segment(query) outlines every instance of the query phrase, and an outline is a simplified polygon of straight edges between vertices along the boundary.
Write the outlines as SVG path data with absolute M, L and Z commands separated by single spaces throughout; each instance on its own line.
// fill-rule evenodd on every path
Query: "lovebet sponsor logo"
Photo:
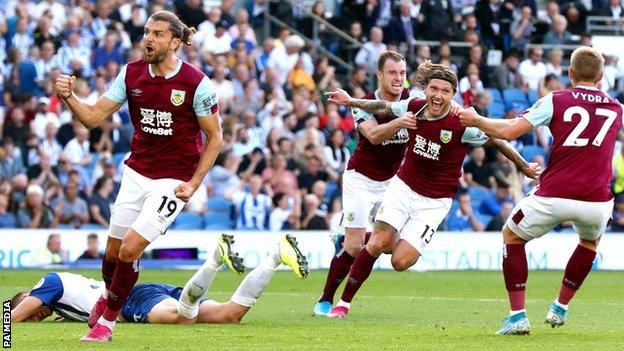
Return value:
M 3 311 L 2 315 L 3 329 L 2 327 L 3 333 L 3 340 L 2 342 L 3 348 L 11 348 L 11 319 L 10 304 L 10 300 L 8 300 L 3 302 Z

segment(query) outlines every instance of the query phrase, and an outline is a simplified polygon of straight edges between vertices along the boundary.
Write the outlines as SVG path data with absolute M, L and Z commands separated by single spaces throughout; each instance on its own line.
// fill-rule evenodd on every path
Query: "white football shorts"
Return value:
M 452 198 L 431 198 L 423 196 L 414 191 L 397 176 L 394 176 L 391 180 L 375 219 L 387 223 L 396 229 L 400 237 L 405 240 L 421 254 L 427 247 L 439 225 L 449 212 L 452 202 Z
M 132 228 L 150 242 L 160 235 L 164 234 L 184 207 L 185 202 L 174 196 L 174 189 L 183 181 L 170 178 L 156 179 L 150 179 L 125 166 L 119 192 L 115 201 L 111 215 L 109 235 L 115 238 L 122 239 L 127 229 Z
M 556 226 L 566 221 L 572 221 L 574 229 L 578 232 L 581 238 L 588 240 L 596 240 L 604 233 L 611 218 L 614 204 L 613 200 L 602 202 L 590 202 L 561 198 L 537 196 L 532 192 L 516 205 L 506 223 L 509 229 L 524 240 L 528 241 L 540 237 L 549 232 Z
M 354 170 L 345 170 L 343 174 L 342 187 L 342 199 L 343 213 L 340 225 L 346 228 L 369 228 L 371 227 L 369 218 L 371 211 L 377 203 L 381 202 L 390 180 L 382 181 L 375 181 Z

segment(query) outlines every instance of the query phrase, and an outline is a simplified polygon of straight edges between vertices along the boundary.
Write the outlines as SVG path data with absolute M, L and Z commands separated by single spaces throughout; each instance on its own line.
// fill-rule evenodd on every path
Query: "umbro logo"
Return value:
M 134 97 L 135 96 L 141 96 L 142 92 L 140 89 L 136 88 L 131 91 Z

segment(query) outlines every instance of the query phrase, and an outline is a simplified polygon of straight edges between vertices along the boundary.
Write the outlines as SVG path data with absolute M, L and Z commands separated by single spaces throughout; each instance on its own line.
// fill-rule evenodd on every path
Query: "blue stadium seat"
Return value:
M 208 200 L 208 211 L 212 213 L 225 213 L 229 215 L 232 209 L 233 204 L 229 201 L 225 199 L 219 198 L 212 198 Z
M 79 229 L 86 230 L 102 230 L 107 229 L 102 226 L 102 225 L 94 223 L 89 223 L 84 225 Z
M 113 160 L 115 167 L 119 166 L 119 165 L 123 160 L 126 153 L 120 152 L 121 153 L 117 153 L 113 154 Z
M 521 154 L 524 158 L 526 161 L 531 162 L 536 155 L 542 155 L 546 161 L 547 157 L 547 154 L 541 147 L 537 146 L 527 145 L 529 146 L 526 146 L 522 149 Z
M 233 225 L 231 220 L 229 214 L 219 213 L 209 213 L 203 216 L 204 224 L 203 229 L 210 230 L 229 230 L 233 228 Z
M 521 89 L 509 88 L 510 89 L 505 89 L 503 92 L 503 98 L 505 102 L 514 102 L 516 103 L 528 105 L 528 103 L 527 94 L 522 90 Z
M 505 106 L 503 102 L 501 102 L 493 101 L 488 107 L 489 112 L 491 118 L 499 119 L 504 118 L 505 112 Z
M 172 225 L 173 229 L 180 230 L 199 230 L 203 228 L 203 221 L 202 216 L 195 213 L 182 211 L 178 216 Z
M 530 105 L 533 105 L 539 98 L 538 91 L 536 90 L 530 90 L 528 93 L 528 101 Z
M 493 218 L 493 216 L 483 214 L 477 211 L 475 211 L 475 215 L 483 225 L 485 228 Z
M 489 88 L 485 89 L 490 95 L 492 97 L 492 101 L 501 103 L 504 102 L 503 97 L 499 89 L 493 88 Z
M 475 209 L 479 207 L 481 202 L 485 197 L 489 195 L 489 191 L 479 188 L 474 187 L 470 187 L 468 188 L 469 196 L 470 194 L 473 209 Z

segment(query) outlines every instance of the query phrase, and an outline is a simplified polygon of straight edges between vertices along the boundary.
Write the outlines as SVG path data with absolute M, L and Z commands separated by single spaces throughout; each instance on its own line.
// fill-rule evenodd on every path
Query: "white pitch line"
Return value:
M 508 299 L 480 298 L 451 297 L 431 296 L 411 296 L 389 295 L 355 295 L 362 298 L 377 299 L 406 300 L 423 300 L 446 301 L 466 301 L 496 303 L 508 302 Z M 282 292 L 264 292 L 263 295 L 274 296 L 287 296 L 291 297 L 298 296 L 306 296 L 310 295 L 315 296 L 318 294 L 306 293 Z M 618 306 L 624 305 L 624 302 L 590 302 L 586 301 L 581 304 L 603 305 Z M 550 300 L 540 299 L 527 299 L 526 302 L 531 303 L 542 303 L 547 302 Z M 211 293 L 227 294 L 231 294 L 231 292 L 219 291 L 214 291 Z M 208 291 L 206 295 L 210 296 L 211 291 Z

